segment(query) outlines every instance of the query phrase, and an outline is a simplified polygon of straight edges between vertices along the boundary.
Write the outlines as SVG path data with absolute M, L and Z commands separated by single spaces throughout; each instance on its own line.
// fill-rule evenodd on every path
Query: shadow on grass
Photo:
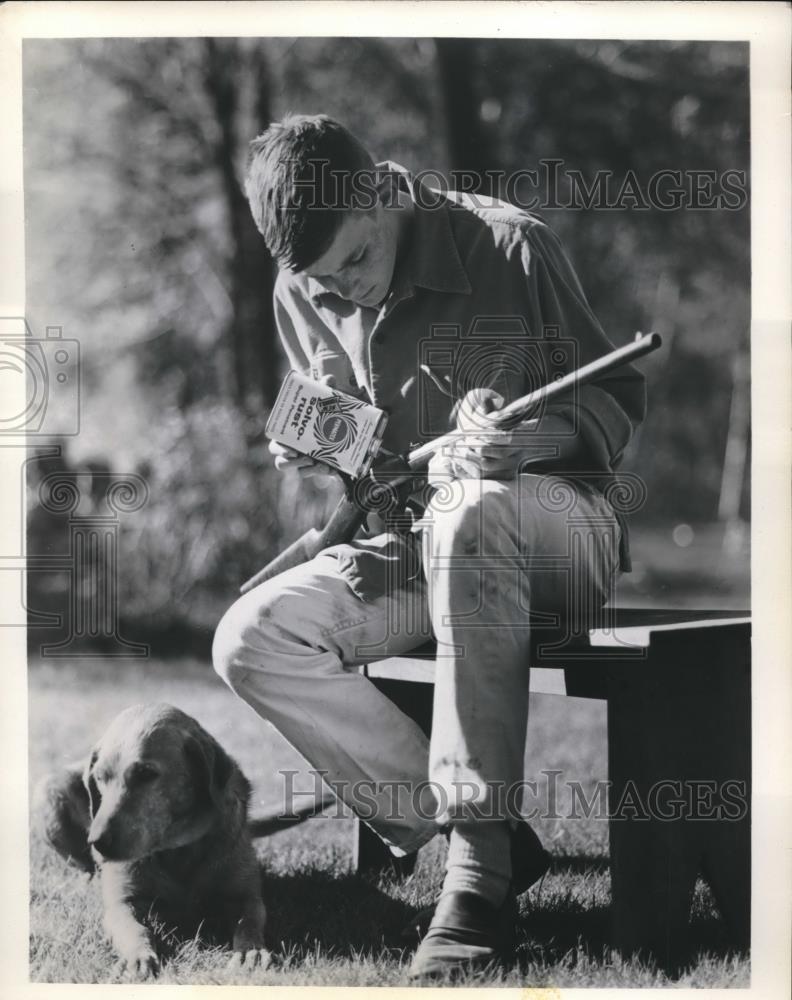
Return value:
M 590 898 L 570 895 L 543 895 L 541 889 L 521 897 L 517 934 L 517 957 L 521 970 L 537 962 L 552 966 L 570 960 L 571 955 L 582 956 L 594 962 L 607 962 L 615 947 L 610 900 L 596 901 L 593 890 Z M 660 968 L 672 979 L 679 978 L 703 953 L 715 959 L 726 959 L 738 955 L 748 959 L 748 954 L 735 949 L 728 926 L 721 917 L 708 886 L 699 879 L 691 902 L 692 906 L 687 940 L 676 955 L 667 963 L 659 962 L 649 954 L 639 954 L 639 961 L 649 967 Z M 550 875 L 604 875 L 608 873 L 608 860 L 601 857 L 553 857 Z
M 395 967 L 409 961 L 412 948 L 399 938 L 401 931 L 419 907 L 394 897 L 407 890 L 412 900 L 427 901 L 414 893 L 415 885 L 399 885 L 389 880 L 376 883 L 356 875 L 332 873 L 308 867 L 289 874 L 274 873 L 265 867 L 261 872 L 261 892 L 267 908 L 276 969 L 334 967 L 334 962 L 369 962 L 386 976 L 399 975 Z M 612 951 L 611 916 L 605 859 L 584 857 L 554 859 L 550 874 L 556 881 L 575 874 L 564 886 L 540 885 L 520 897 L 515 960 L 508 973 L 523 982 L 544 982 L 547 976 L 562 974 L 573 983 L 588 984 L 592 976 L 620 975 L 626 986 L 645 969 L 657 969 L 657 964 L 641 955 L 638 964 L 625 963 Z M 673 969 L 664 969 L 656 985 L 665 985 L 681 977 L 688 966 L 695 969 L 702 956 L 721 961 L 734 955 L 708 889 L 700 881 L 694 896 L 688 943 L 690 953 Z M 196 955 L 215 942 L 203 935 L 197 954 L 185 960 L 181 951 L 190 934 L 164 933 L 160 927 L 158 950 L 165 964 L 177 958 L 176 975 L 191 976 Z M 216 960 L 225 964 L 228 956 L 221 953 Z M 579 874 L 596 876 L 588 881 Z
M 550 905 L 542 905 L 541 900 L 536 904 L 522 903 L 517 930 L 517 945 L 518 957 L 526 963 L 540 961 L 548 965 L 553 965 L 560 961 L 571 951 L 579 950 L 593 958 L 600 958 L 604 951 L 612 947 L 610 906 L 604 905 L 586 905 L 570 899 L 565 901 L 554 900 Z
M 367 955 L 376 960 L 387 949 L 396 957 L 408 955 L 410 950 L 399 934 L 419 908 L 393 898 L 386 890 L 354 874 L 335 876 L 315 869 L 288 875 L 277 875 L 262 871 L 262 893 L 270 915 L 270 926 L 279 950 L 299 956 L 320 951 L 328 957 L 355 959 Z M 517 931 L 517 964 L 522 971 L 538 962 L 546 966 L 570 962 L 571 955 L 595 963 L 610 962 L 613 945 L 610 901 L 601 888 L 590 895 L 546 893 L 534 890 L 520 898 L 520 916 Z M 693 961 L 702 953 L 721 959 L 734 955 L 725 926 L 715 910 L 707 889 L 700 883 L 693 909 L 686 952 L 673 967 L 664 969 L 674 979 Z M 606 875 L 608 860 L 601 857 L 554 857 L 551 873 L 561 875 Z M 642 965 L 656 966 L 649 956 L 641 956 Z
M 353 874 L 336 876 L 315 869 L 291 875 L 275 875 L 265 870 L 262 874 L 262 894 L 269 915 L 268 924 L 273 940 L 284 952 L 319 950 L 335 957 L 355 958 L 366 952 L 379 956 L 384 948 L 398 948 L 399 933 L 417 909 L 394 898 L 381 888 Z
M 261 872 L 261 893 L 267 912 L 268 943 L 276 956 L 304 960 L 308 955 L 320 952 L 324 960 L 344 958 L 354 960 L 368 955 L 374 960 L 381 960 L 383 951 L 404 952 L 404 945 L 399 946 L 399 933 L 415 909 L 389 896 L 387 892 L 355 875 L 334 875 L 318 870 L 308 870 L 290 875 L 276 875 L 263 868 Z M 218 947 L 226 950 L 231 943 L 214 927 L 210 914 L 194 924 L 178 923 L 164 910 L 160 909 L 149 914 L 145 921 L 155 933 L 158 955 L 163 963 L 170 963 L 188 944 L 197 943 L 201 949 Z
M 551 857 L 550 868 L 550 873 L 579 874 L 609 874 L 609 859 L 600 855 L 579 855 L 575 856 L 555 855 Z

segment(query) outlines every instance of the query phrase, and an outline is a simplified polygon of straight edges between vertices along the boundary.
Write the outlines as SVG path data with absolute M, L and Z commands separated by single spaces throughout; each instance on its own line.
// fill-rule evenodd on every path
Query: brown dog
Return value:
M 266 912 L 260 895 L 259 872 L 247 821 L 250 786 L 237 764 L 195 720 L 171 705 L 136 705 L 118 715 L 95 747 L 86 765 L 44 779 L 36 794 L 38 817 L 45 837 L 60 854 L 82 869 L 101 871 L 105 927 L 124 964 L 133 974 L 145 976 L 158 970 L 159 961 L 147 922 L 152 915 L 164 924 L 192 935 L 200 928 L 215 939 L 233 943 L 232 964 L 250 967 L 270 961 L 265 939 Z

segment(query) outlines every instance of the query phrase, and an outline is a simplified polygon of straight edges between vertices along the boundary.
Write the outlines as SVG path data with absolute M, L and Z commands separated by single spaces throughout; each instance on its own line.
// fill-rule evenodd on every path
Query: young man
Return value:
M 427 491 L 412 530 L 392 530 L 334 547 L 245 595 L 225 614 L 215 637 L 214 666 L 234 691 L 267 720 L 357 808 L 397 855 L 414 852 L 442 827 L 450 834 L 446 875 L 432 922 L 413 960 L 414 977 L 436 976 L 463 966 L 490 964 L 508 952 L 513 898 L 546 868 L 545 854 L 531 829 L 503 801 L 522 781 L 528 698 L 529 618 L 537 612 L 569 618 L 603 604 L 627 546 L 622 527 L 602 493 L 645 409 L 642 375 L 627 367 L 564 398 L 511 430 L 485 430 L 481 415 L 612 349 L 556 237 L 540 220 L 503 202 L 432 191 L 394 163 L 378 164 L 344 127 L 324 116 L 288 116 L 253 142 L 246 187 L 254 219 L 280 269 L 274 297 L 279 334 L 292 368 L 367 398 L 389 413 L 385 446 L 396 452 L 460 426 L 465 440 L 432 461 Z M 433 634 L 438 646 L 431 741 L 355 668 L 362 663 L 409 650 Z M 314 472 L 313 462 L 273 444 L 276 465 Z

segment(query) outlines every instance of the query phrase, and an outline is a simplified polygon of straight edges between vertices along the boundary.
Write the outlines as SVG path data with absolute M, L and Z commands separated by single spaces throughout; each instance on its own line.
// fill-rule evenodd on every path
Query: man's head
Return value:
M 391 178 L 379 174 L 369 153 L 347 129 L 327 116 L 291 115 L 272 125 L 251 143 L 246 189 L 254 219 L 279 267 L 311 276 L 329 291 L 362 305 L 374 306 L 383 300 L 389 289 L 394 270 L 400 222 L 392 198 Z

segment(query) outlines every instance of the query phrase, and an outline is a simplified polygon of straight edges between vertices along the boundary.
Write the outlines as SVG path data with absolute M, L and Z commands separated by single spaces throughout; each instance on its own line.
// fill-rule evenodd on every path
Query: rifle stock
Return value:
M 345 495 L 339 502 L 323 530 L 311 528 L 290 545 L 258 573 L 240 587 L 240 593 L 244 594 L 261 584 L 285 571 L 313 558 L 321 551 L 329 546 L 350 540 L 357 532 L 365 520 L 366 512 Z
M 525 417 L 541 403 L 546 402 L 578 386 L 588 383 L 605 374 L 659 348 L 662 342 L 658 333 L 638 334 L 634 341 L 605 355 L 586 365 L 488 415 L 492 428 L 507 424 L 511 420 Z M 346 494 L 340 501 L 324 530 L 311 529 L 298 539 L 239 589 L 244 594 L 282 572 L 313 558 L 323 549 L 352 539 L 365 520 L 366 511 Z M 402 476 L 388 476 L 388 482 L 393 486 L 412 477 L 409 473 L 424 469 L 435 451 L 463 437 L 464 433 L 453 431 L 413 449 L 407 456 Z

